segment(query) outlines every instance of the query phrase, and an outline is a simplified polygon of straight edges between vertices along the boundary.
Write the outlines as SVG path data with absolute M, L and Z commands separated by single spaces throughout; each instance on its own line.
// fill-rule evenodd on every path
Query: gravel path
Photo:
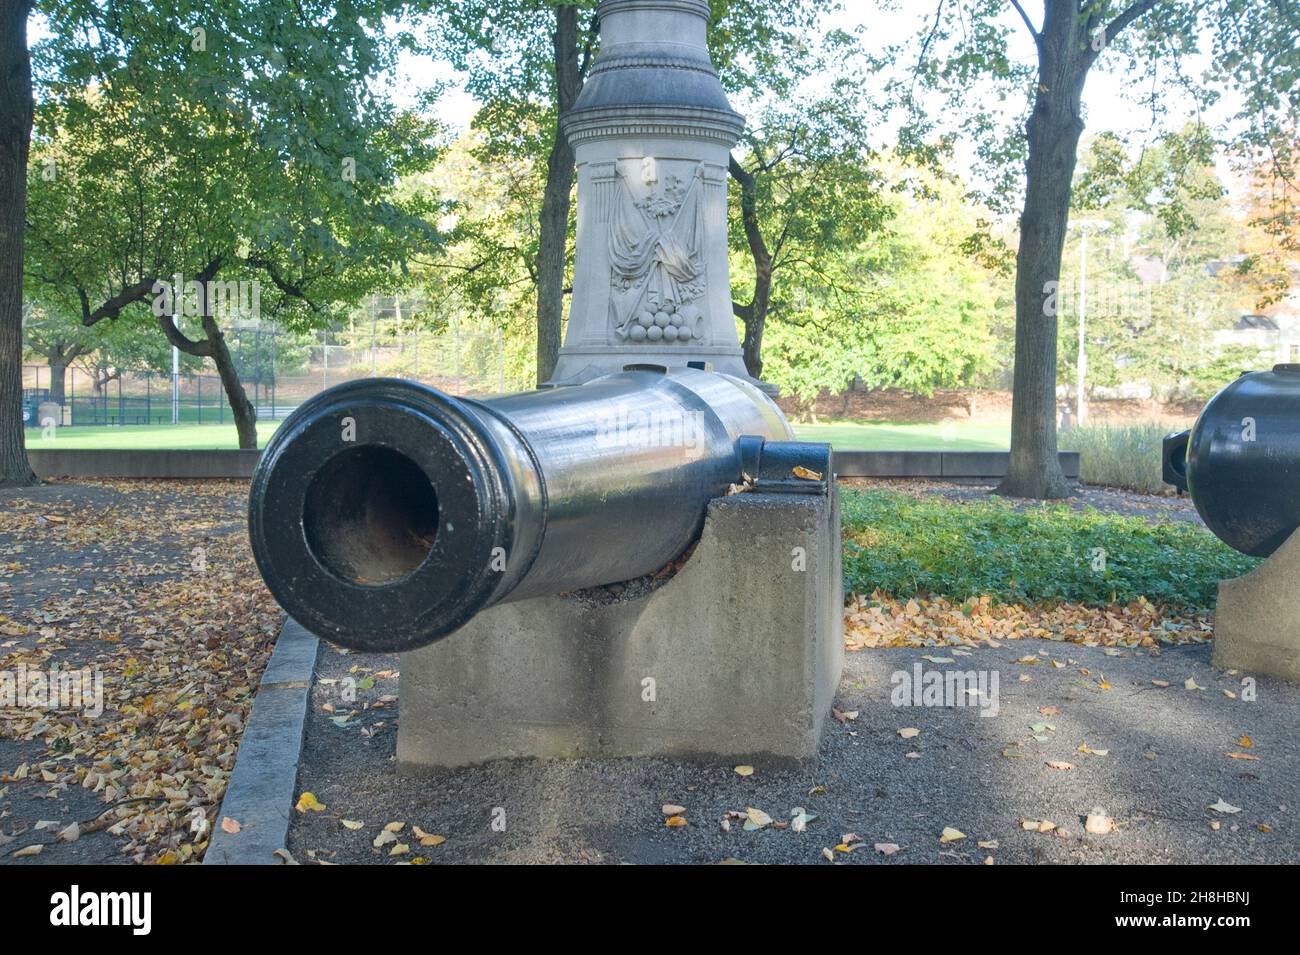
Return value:
M 421 859 L 433 862 L 715 863 L 725 861 L 826 864 L 823 848 L 842 863 L 1144 863 L 1299 863 L 1300 688 L 1261 678 L 1250 702 L 1240 675 L 1216 671 L 1209 663 L 1210 646 L 1180 647 L 1149 656 L 1026 639 L 931 664 L 921 648 L 851 653 L 835 706 L 857 717 L 832 723 L 816 763 L 794 770 L 759 765 L 744 779 L 731 767 L 665 759 L 500 762 L 470 769 L 402 775 L 395 770 L 396 702 L 362 708 L 396 692 L 397 658 L 321 651 L 298 786 L 328 806 L 325 811 L 294 815 L 289 848 L 302 862 L 381 863 Z M 997 672 L 999 715 L 983 717 L 977 707 L 892 706 L 891 675 L 918 665 L 929 669 Z M 724 815 L 754 807 L 781 823 L 799 806 L 816 816 L 803 831 L 744 831 L 739 817 L 723 832 Z M 397 840 L 411 851 L 394 858 L 371 844 L 385 824 L 406 823 Z M 338 680 L 379 673 L 349 708 L 339 701 Z M 1119 828 L 1105 836 L 1084 833 L 1084 817 L 1098 806 Z M 686 827 L 665 826 L 662 805 L 685 806 Z M 360 711 L 345 728 L 332 723 L 324 705 Z M 427 849 L 411 836 L 412 825 L 448 840 Z M 865 843 L 851 854 L 833 849 L 848 834 Z M 941 844 L 944 827 L 958 829 L 967 838 Z M 1025 821 L 1055 823 L 1054 831 L 1027 830 Z M 875 843 L 899 845 L 892 857 L 873 849 Z M 1240 812 L 1210 810 L 1221 799 Z M 340 820 L 365 823 L 350 830 Z

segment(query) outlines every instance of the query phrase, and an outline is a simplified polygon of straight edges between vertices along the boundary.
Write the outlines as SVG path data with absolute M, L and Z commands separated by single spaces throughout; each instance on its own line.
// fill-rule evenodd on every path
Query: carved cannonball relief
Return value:
M 646 334 L 649 340 L 654 341 L 658 341 L 662 339 L 664 335 L 664 329 L 656 325 L 646 330 Z
M 647 331 L 645 327 L 639 324 L 638 324 L 631 327 L 629 334 L 630 338 L 634 341 L 644 341 L 647 337 Z
M 670 323 L 670 316 L 665 312 L 660 310 L 654 317 L 654 324 L 662 328 L 668 326 Z
M 663 336 L 666 341 L 676 341 L 678 337 L 678 328 L 671 325 L 669 325 L 663 328 Z

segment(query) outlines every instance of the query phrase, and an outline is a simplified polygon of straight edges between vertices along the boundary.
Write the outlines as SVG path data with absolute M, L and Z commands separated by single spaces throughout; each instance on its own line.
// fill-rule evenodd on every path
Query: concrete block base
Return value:
M 463 766 L 500 758 L 670 755 L 732 760 L 802 761 L 815 756 L 843 667 L 842 594 L 838 500 L 833 483 L 829 497 L 745 493 L 712 501 L 697 549 L 673 578 L 647 593 L 643 582 L 564 595 L 526 600 L 490 608 L 461 630 L 428 647 L 401 655 L 398 759 L 404 769 Z
M 1239 669 L 1254 674 L 1275 676 L 1300 684 L 1300 587 L 1295 586 L 1300 577 L 1300 531 L 1297 531 L 1272 555 L 1247 575 L 1219 582 L 1216 615 L 1213 663 L 1218 667 Z

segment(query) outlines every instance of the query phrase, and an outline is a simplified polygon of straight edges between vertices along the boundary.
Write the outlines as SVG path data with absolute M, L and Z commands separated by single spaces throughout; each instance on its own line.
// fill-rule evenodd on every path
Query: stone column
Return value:
M 601 50 L 574 108 L 561 117 L 561 129 L 575 149 L 578 187 L 574 288 L 566 337 L 550 386 L 575 384 L 637 364 L 679 367 L 695 362 L 747 379 L 732 311 L 727 252 L 727 188 L 729 152 L 739 139 L 745 121 L 730 108 L 709 56 L 706 37 L 709 8 L 706 0 L 606 0 L 599 6 Z

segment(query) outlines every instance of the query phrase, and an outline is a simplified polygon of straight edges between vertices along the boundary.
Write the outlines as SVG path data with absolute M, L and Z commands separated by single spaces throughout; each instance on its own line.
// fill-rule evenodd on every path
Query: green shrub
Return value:
M 1061 450 L 1078 451 L 1081 455 L 1081 480 L 1088 484 L 1126 489 L 1155 494 L 1171 493 L 1172 489 L 1163 483 L 1161 457 L 1162 439 L 1171 432 L 1182 430 L 1178 425 L 1148 424 L 1116 427 L 1104 426 L 1076 428 L 1060 433 L 1058 441 Z
M 1233 551 L 1200 526 L 1182 522 L 1151 523 L 1141 518 L 1105 514 L 1090 508 L 1079 512 L 1062 503 L 1017 509 L 1000 500 L 957 503 L 940 499 L 919 499 L 892 491 L 845 491 L 842 496 L 845 590 L 869 594 L 876 588 L 896 598 L 928 593 L 961 600 L 986 594 L 998 601 L 1025 602 L 1060 600 L 1100 606 L 1143 598 L 1180 610 L 1212 607 L 1219 578 L 1241 576 L 1259 562 Z

